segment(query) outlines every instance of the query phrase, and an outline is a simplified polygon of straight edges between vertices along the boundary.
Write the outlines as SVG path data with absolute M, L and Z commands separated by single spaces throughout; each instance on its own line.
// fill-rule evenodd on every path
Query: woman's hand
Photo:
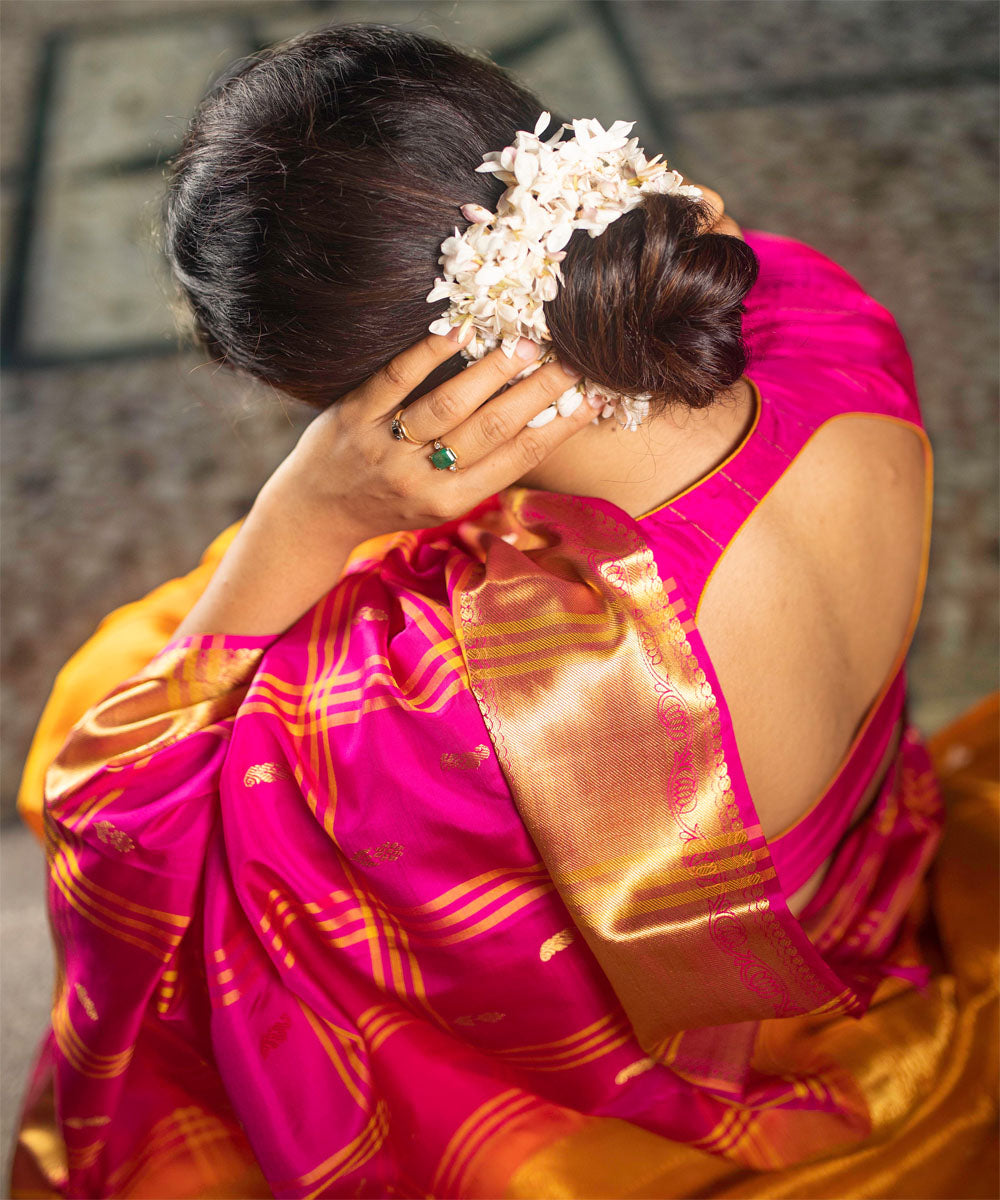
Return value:
M 331 406 L 309 425 L 293 451 L 270 477 L 204 593 L 176 632 L 175 637 L 206 633 L 260 636 L 282 633 L 336 584 L 353 547 L 373 536 L 400 529 L 432 526 L 461 515 L 525 474 L 596 415 L 585 399 L 569 417 L 558 417 L 535 429 L 526 425 L 580 378 L 555 363 L 545 364 L 498 395 L 498 391 L 537 358 L 538 348 L 528 341 L 520 344 L 529 354 L 508 358 L 498 349 L 405 408 L 405 428 L 421 445 L 393 439 L 390 423 L 405 399 L 436 367 L 458 351 L 459 341 L 431 334 L 396 357 L 366 383 Z M 436 438 L 457 454 L 456 470 L 437 470 L 429 460 Z
M 459 341 L 431 334 L 396 357 L 362 386 L 344 397 L 312 422 L 286 464 L 304 499 L 326 510 L 339 526 L 351 526 L 358 542 L 383 532 L 431 526 L 460 515 L 525 474 L 596 415 L 584 400 L 570 418 L 559 417 L 536 429 L 526 425 L 581 377 L 556 363 L 545 364 L 500 394 L 496 393 L 539 357 L 539 346 L 523 338 L 512 359 L 497 349 L 405 408 L 405 429 L 419 444 L 395 440 L 390 431 L 391 420 L 407 396 L 436 368 L 459 350 Z M 429 460 L 436 440 L 453 450 L 458 459 L 455 469 L 436 469 Z
M 699 187 L 703 193 L 704 200 L 712 211 L 711 223 L 706 232 L 722 234 L 745 240 L 741 227 L 725 211 L 725 203 L 721 195 L 713 189 L 684 178 L 684 183 Z

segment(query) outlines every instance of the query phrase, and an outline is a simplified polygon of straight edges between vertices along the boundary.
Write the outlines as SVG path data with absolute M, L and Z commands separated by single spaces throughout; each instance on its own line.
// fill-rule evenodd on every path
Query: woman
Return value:
M 363 25 L 313 33 L 238 65 L 201 105 L 169 178 L 165 246 L 212 355 L 324 410 L 199 573 L 110 618 L 60 682 L 30 770 L 65 738 L 44 785 L 52 918 L 60 966 L 51 1028 L 30 1087 L 15 1166 L 15 1195 L 986 1196 L 995 1183 L 989 1074 L 993 992 L 987 924 L 961 918 L 990 882 L 989 798 L 970 794 L 936 863 L 944 807 L 927 751 L 906 718 L 904 660 L 919 608 L 929 537 L 930 459 L 906 351 L 892 318 L 829 260 L 794 241 L 738 229 L 710 188 L 697 194 L 587 122 L 574 126 L 573 153 L 625 155 L 636 175 L 582 206 L 575 235 L 522 223 L 558 155 L 540 149 L 539 103 L 491 65 L 419 36 Z M 539 244 L 539 270 L 560 281 L 539 310 L 527 281 L 498 348 L 470 316 L 477 302 L 498 313 L 512 283 L 471 258 L 508 213 L 498 245 Z M 981 768 L 968 730 L 963 771 Z

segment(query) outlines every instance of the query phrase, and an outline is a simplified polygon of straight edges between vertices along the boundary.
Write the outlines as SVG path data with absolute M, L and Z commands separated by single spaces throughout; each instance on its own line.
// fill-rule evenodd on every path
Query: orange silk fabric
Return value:
M 872 1119 L 871 1134 L 863 1143 L 773 1171 L 747 1171 L 728 1161 L 658 1137 L 623 1121 L 590 1118 L 584 1127 L 531 1156 L 514 1172 L 505 1195 L 513 1200 L 547 1197 L 712 1197 L 799 1200 L 808 1198 L 930 1200 L 992 1200 L 1000 1189 L 997 1128 L 998 956 L 997 950 L 1000 775 L 1000 703 L 995 693 L 931 741 L 930 746 L 946 797 L 948 817 L 944 839 L 922 889 L 923 905 L 933 907 L 935 923 L 925 922 L 920 938 L 937 970 L 925 993 L 894 979 L 884 980 L 863 1019 L 815 1015 L 761 1022 L 754 1062 L 766 1070 L 799 1069 L 805 1060 L 835 1062 L 866 1103 Z M 780 1156 L 783 1114 L 742 1114 L 733 1106 L 733 1137 L 754 1118 L 756 1142 L 769 1141 Z
M 142 598 L 115 609 L 102 620 L 94 633 L 60 670 L 35 731 L 22 774 L 17 803 L 20 816 L 44 845 L 42 814 L 45 775 L 61 749 L 71 728 L 95 705 L 123 681 L 139 673 L 170 638 L 205 589 L 219 563 L 241 526 L 238 521 L 219 534 L 206 549 L 198 565 L 186 575 L 167 581 Z M 378 555 L 382 547 L 398 534 L 362 542 L 352 553 L 344 570 Z

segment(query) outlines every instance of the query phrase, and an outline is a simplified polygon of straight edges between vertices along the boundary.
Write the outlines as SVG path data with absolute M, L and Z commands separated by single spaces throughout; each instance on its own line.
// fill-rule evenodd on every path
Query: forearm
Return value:
M 207 633 L 258 636 L 276 635 L 285 631 L 331 589 L 340 577 L 352 549 L 368 535 L 318 501 L 313 501 L 290 460 L 286 460 L 262 489 L 249 514 L 206 589 L 175 632 L 175 638 Z

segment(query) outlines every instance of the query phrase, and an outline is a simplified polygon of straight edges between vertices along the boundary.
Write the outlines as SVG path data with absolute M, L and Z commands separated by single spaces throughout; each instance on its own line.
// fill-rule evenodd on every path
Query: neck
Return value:
M 539 467 L 517 481 L 522 486 L 601 498 L 612 502 L 635 518 L 682 492 L 721 464 L 742 442 L 754 422 L 757 407 L 752 386 L 742 377 L 733 387 L 721 393 L 704 410 L 668 409 L 647 419 L 635 432 L 624 431 L 612 417 L 589 425 L 560 446 Z

